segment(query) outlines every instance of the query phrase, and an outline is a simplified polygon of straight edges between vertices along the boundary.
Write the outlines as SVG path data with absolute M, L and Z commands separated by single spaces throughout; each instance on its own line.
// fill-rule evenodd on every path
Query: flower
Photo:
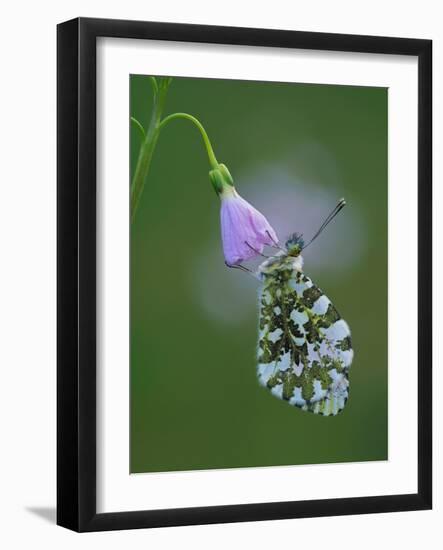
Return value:
M 230 185 L 230 188 L 224 188 L 220 195 L 221 203 L 221 233 L 225 260 L 228 265 L 235 265 L 261 254 L 265 245 L 274 245 L 278 242 L 278 238 L 275 232 L 263 214 L 262 214 L 238 194 L 234 187 Z
M 278 238 L 274 230 L 264 216 L 238 194 L 234 186 L 232 176 L 224 164 L 215 163 L 209 174 L 210 180 L 217 194 L 221 200 L 221 232 L 225 261 L 228 266 L 234 266 L 261 254 L 265 245 L 274 245 L 278 244 Z

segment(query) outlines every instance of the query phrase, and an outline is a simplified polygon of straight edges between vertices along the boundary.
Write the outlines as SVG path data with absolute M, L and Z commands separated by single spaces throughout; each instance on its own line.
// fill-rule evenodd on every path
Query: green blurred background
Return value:
M 350 399 L 341 415 L 327 418 L 307 413 L 278 400 L 257 384 L 255 348 L 257 335 L 256 282 L 239 271 L 225 269 L 219 233 L 219 202 L 209 182 L 207 156 L 198 130 L 188 121 L 172 121 L 161 133 L 137 214 L 131 228 L 131 422 L 130 458 L 131 472 L 145 472 L 379 460 L 387 459 L 387 89 L 373 88 L 182 78 L 174 78 L 169 90 L 164 115 L 178 111 L 191 113 L 205 125 L 218 159 L 229 167 L 239 192 L 264 213 L 276 228 L 297 230 L 309 235 L 341 196 L 347 197 L 348 207 L 306 253 L 305 271 L 329 296 L 351 327 L 355 357 L 350 376 Z M 134 74 L 130 77 L 131 113 L 147 128 L 152 106 L 152 93 L 148 77 Z M 131 127 L 131 179 L 138 155 L 141 136 Z

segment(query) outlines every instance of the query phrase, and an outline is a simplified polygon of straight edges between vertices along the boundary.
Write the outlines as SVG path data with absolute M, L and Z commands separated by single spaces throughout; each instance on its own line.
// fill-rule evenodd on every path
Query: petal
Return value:
M 241 208 L 237 208 L 234 201 L 222 201 L 221 216 L 222 241 L 225 259 L 228 264 L 235 264 L 253 257 L 257 254 L 245 243 L 254 240 L 254 234 L 251 230 L 247 216 Z
M 239 196 L 239 200 L 241 200 L 245 208 L 248 212 L 249 218 L 249 222 L 254 231 L 255 235 L 257 239 L 260 243 L 268 245 L 272 245 L 278 243 L 278 238 L 276 233 L 264 215 L 256 209 L 245 200 Z
M 270 245 L 275 244 L 278 240 L 277 235 L 265 217 L 244 199 L 236 193 L 225 198 L 222 198 L 221 211 L 221 227 L 223 247 L 225 259 L 228 264 L 237 264 L 245 260 L 253 258 L 262 252 L 264 245 Z
M 251 224 L 254 228 L 257 239 L 263 244 L 269 245 L 273 245 L 278 243 L 278 238 L 274 230 L 267 220 L 264 215 L 259 212 L 256 209 L 253 215 L 251 213 Z

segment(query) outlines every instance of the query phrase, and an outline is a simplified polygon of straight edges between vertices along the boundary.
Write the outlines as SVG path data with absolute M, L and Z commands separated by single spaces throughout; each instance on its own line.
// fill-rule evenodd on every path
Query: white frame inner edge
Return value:
M 413 56 L 351 53 L 126 39 L 100 38 L 97 42 L 97 389 L 97 513 L 108 512 L 184 507 L 417 493 L 417 364 L 410 357 L 417 357 L 417 197 L 418 59 Z M 388 401 L 389 435 L 389 460 L 376 462 L 290 466 L 162 473 L 129 474 L 129 180 L 129 74 L 160 75 L 365 86 L 380 86 L 389 88 L 389 375 Z

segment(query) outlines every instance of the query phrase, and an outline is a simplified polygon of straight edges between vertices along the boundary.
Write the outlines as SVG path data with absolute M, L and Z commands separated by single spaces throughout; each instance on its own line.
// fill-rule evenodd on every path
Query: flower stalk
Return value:
M 161 119 L 165 104 L 167 92 L 172 79 L 170 78 L 159 78 L 158 80 L 152 77 L 151 81 L 154 93 L 154 103 L 150 122 L 141 146 L 133 178 L 131 186 L 131 220 L 133 221 L 144 187 L 149 170 L 154 150 L 159 136 Z M 135 121 L 136 126 L 144 132 L 143 128 L 138 121 Z
M 211 142 L 205 129 L 197 118 L 187 113 L 178 112 L 162 118 L 167 92 L 172 79 L 170 78 L 159 78 L 149 77 L 151 82 L 154 94 L 154 104 L 149 126 L 147 132 L 143 127 L 135 118 L 131 117 L 131 121 L 141 134 L 142 142 L 131 186 L 131 220 L 133 221 L 143 192 L 146 179 L 149 171 L 152 158 L 161 130 L 170 122 L 177 119 L 184 119 L 190 121 L 197 127 L 201 134 L 206 149 L 211 170 L 210 173 L 210 179 L 217 193 L 219 195 L 225 182 L 232 185 L 232 179 L 227 169 L 223 164 L 219 164 L 216 158 Z
M 150 77 L 154 95 L 154 104 L 150 122 L 147 132 L 135 118 L 131 117 L 131 121 L 140 132 L 142 142 L 131 187 L 131 221 L 133 221 L 144 187 L 149 170 L 154 150 L 161 130 L 170 122 L 177 119 L 183 119 L 192 122 L 200 132 L 207 152 L 210 167 L 209 178 L 221 202 L 221 228 L 223 248 L 225 263 L 229 266 L 239 266 L 241 262 L 262 254 L 264 246 L 275 246 L 278 242 L 278 238 L 274 230 L 262 213 L 258 211 L 238 194 L 235 188 L 233 179 L 228 169 L 225 165 L 218 162 L 206 130 L 197 118 L 187 113 L 177 112 L 162 118 L 167 92 L 172 79 Z
M 208 155 L 209 163 L 212 169 L 216 169 L 219 165 L 216 158 L 210 141 L 207 133 L 203 126 L 197 118 L 187 113 L 177 112 L 179 113 L 174 113 L 164 118 L 160 124 L 159 129 L 163 128 L 169 122 L 176 119 L 183 119 L 191 121 L 199 130 L 202 136 L 205 147 Z
M 151 118 L 147 131 L 143 127 L 135 118 L 131 117 L 131 121 L 140 133 L 142 142 L 131 186 L 131 221 L 133 221 L 141 198 L 153 155 L 161 130 L 170 122 L 177 119 L 183 119 L 192 122 L 200 132 L 208 157 L 210 167 L 209 178 L 221 202 L 221 211 L 220 209 L 222 239 L 225 262 L 228 266 L 239 266 L 241 262 L 262 254 L 265 245 L 274 246 L 278 243 L 278 238 L 274 230 L 264 216 L 238 194 L 235 188 L 233 179 L 228 169 L 225 165 L 218 162 L 206 130 L 197 118 L 187 113 L 179 112 L 171 114 L 162 119 L 167 92 L 172 79 L 164 77 L 160 78 L 150 77 L 150 82 L 153 88 L 154 102 Z

